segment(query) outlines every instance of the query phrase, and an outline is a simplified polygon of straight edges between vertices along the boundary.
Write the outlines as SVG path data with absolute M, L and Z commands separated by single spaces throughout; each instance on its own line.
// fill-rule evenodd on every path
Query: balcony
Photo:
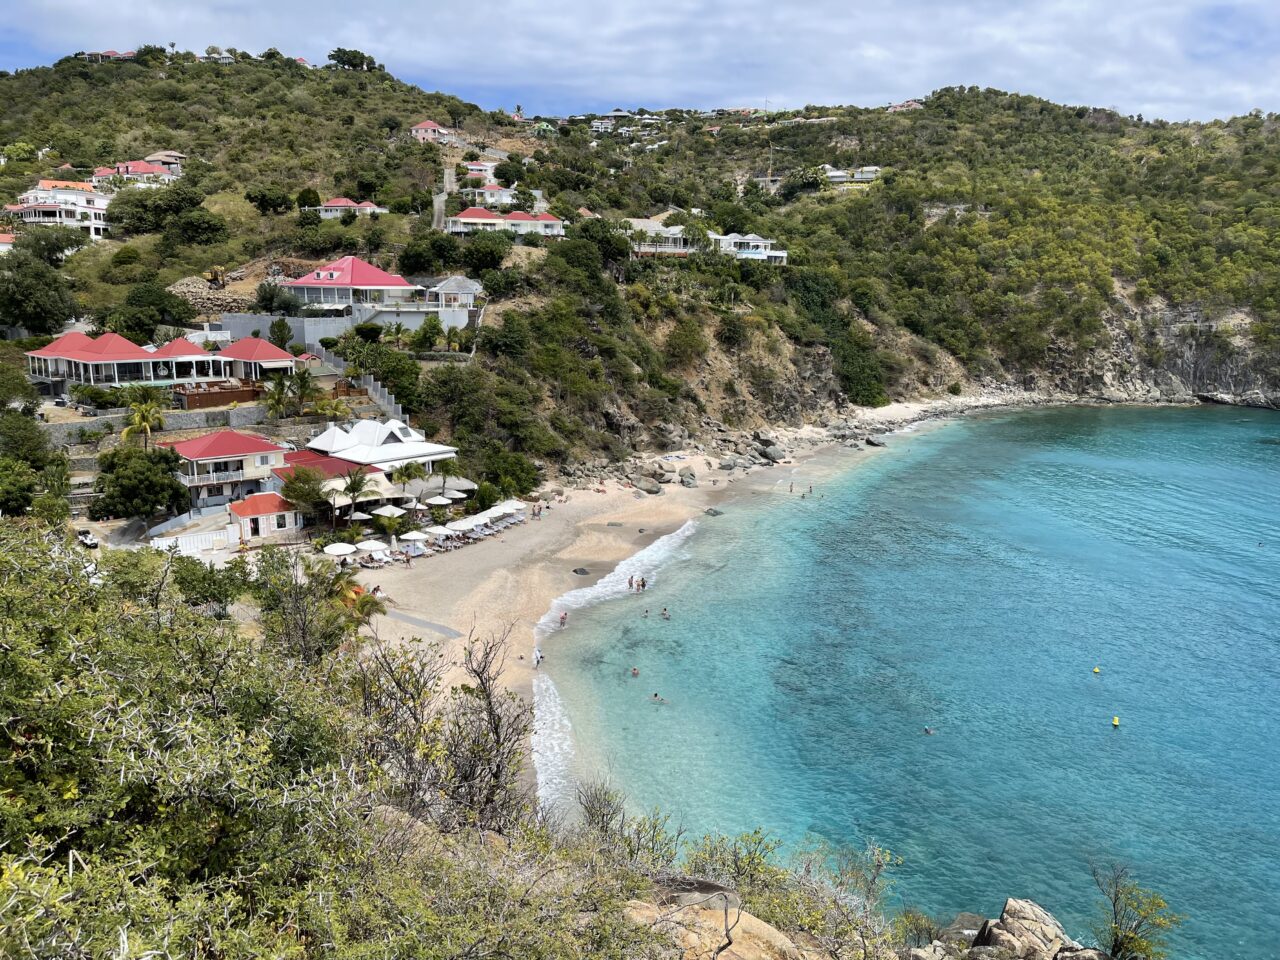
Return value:
M 178 477 L 183 486 L 194 487 L 243 481 L 245 477 L 245 470 L 199 473 L 194 475 L 179 473 Z

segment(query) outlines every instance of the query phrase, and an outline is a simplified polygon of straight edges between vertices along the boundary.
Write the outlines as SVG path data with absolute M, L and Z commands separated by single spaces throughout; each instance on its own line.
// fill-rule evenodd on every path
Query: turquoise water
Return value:
M 645 597 L 617 596 L 618 577 L 563 601 L 575 609 L 567 633 L 545 636 L 546 672 L 536 689 L 541 725 L 535 744 L 544 798 L 562 798 L 572 777 L 607 774 L 637 808 L 663 807 L 694 832 L 765 827 L 793 844 L 812 834 L 855 844 L 873 838 L 905 858 L 896 889 L 898 901 L 944 916 L 966 909 L 996 915 L 1005 896 L 1032 897 L 1056 914 L 1074 935 L 1087 937 L 1094 903 L 1089 860 L 1121 858 L 1188 916 L 1173 955 L 1201 960 L 1275 956 L 1280 927 L 1280 413 L 1211 409 L 1057 409 L 993 415 L 890 438 L 890 449 L 863 466 L 821 479 L 815 499 L 798 499 L 812 474 L 775 472 L 779 485 L 650 549 L 629 567 L 651 574 Z M 657 690 L 669 703 L 646 701 Z

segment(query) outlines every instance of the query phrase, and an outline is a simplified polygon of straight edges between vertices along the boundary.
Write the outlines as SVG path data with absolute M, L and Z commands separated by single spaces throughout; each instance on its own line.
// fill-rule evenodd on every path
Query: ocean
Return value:
M 1098 900 L 1089 864 L 1122 860 L 1188 918 L 1175 937 L 1173 955 L 1190 960 L 1257 960 L 1280 951 L 1280 413 L 1230 408 L 1077 408 L 991 413 L 892 435 L 884 452 L 836 454 L 848 469 L 774 468 L 772 489 L 731 502 L 721 517 L 704 517 L 647 548 L 600 582 L 561 598 L 540 627 L 547 662 L 534 683 L 539 725 L 534 742 L 540 794 L 549 805 L 568 804 L 576 778 L 607 778 L 626 793 L 632 811 L 662 808 L 695 834 L 765 828 L 794 847 L 816 837 L 859 846 L 872 839 L 903 857 L 892 900 L 946 919 L 963 909 L 997 916 L 1006 896 L 1033 898 L 1087 941 Z M 625 593 L 628 574 L 651 580 L 643 597 Z M 549 630 L 560 609 L 573 611 L 565 632 Z

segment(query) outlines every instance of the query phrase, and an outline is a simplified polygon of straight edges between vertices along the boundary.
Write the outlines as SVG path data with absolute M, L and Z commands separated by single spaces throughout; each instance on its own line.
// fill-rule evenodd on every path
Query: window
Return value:
M 275 527 L 278 529 L 285 529 L 288 525 L 288 518 L 287 514 L 277 514 L 275 517 Z
M 262 454 L 257 456 L 257 465 L 261 467 L 270 465 L 272 461 L 272 454 Z

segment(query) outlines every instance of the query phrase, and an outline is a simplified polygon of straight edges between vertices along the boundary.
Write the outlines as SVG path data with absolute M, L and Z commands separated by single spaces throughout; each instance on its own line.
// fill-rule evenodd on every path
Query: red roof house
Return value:
M 267 492 L 254 494 L 242 500 L 230 503 L 228 507 L 232 521 L 240 527 L 241 540 L 245 542 L 288 534 L 302 526 L 301 517 L 293 504 L 276 493 Z
M 319 268 L 301 277 L 283 284 L 306 302 L 340 304 L 406 301 L 423 294 L 423 288 L 407 281 L 402 276 L 389 273 L 357 257 L 347 256 Z
M 224 460 L 262 454 L 280 454 L 283 461 L 285 451 L 280 446 L 259 436 L 231 430 L 222 430 L 187 440 L 158 445 L 170 446 L 184 459 L 192 461 Z

